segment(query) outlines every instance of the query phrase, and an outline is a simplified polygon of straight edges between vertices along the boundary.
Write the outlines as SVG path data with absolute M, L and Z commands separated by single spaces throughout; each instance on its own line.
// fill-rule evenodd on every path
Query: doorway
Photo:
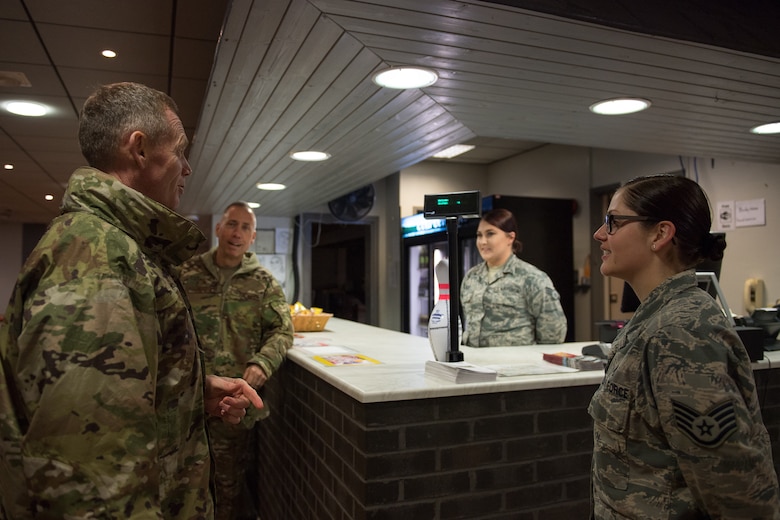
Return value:
M 374 280 L 376 269 L 376 255 L 372 255 L 376 223 L 370 218 L 355 222 L 341 222 L 327 215 L 312 216 L 308 215 L 306 228 L 308 261 L 310 276 L 304 278 L 308 280 L 303 294 L 308 296 L 310 306 L 319 307 L 339 318 L 362 323 L 375 325 L 376 321 L 373 288 L 377 286 Z
M 619 308 L 623 290 L 623 281 L 612 277 L 605 277 L 600 273 L 601 257 L 600 244 L 594 239 L 591 243 L 590 263 L 591 279 L 591 317 L 593 321 L 592 337 L 600 338 L 603 327 L 608 327 L 607 323 L 614 321 L 624 321 L 630 318 L 631 314 L 622 313 Z M 591 229 L 598 229 L 602 224 L 612 196 L 620 185 L 615 184 L 591 189 L 590 196 L 591 216 L 590 214 Z

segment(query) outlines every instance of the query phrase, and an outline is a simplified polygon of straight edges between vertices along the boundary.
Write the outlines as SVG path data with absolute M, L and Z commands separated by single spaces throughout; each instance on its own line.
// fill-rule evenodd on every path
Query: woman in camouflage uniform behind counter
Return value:
M 780 493 L 773 465 L 769 437 L 761 417 L 749 357 L 735 331 L 715 301 L 697 286 L 694 267 L 704 259 L 722 259 L 725 240 L 710 234 L 711 218 L 707 197 L 695 181 L 682 177 L 666 175 L 635 178 L 620 188 L 611 200 L 604 224 L 593 234 L 602 247 L 601 274 L 627 280 L 642 302 L 632 318 L 615 339 L 604 379 L 588 407 L 594 422 L 594 452 L 592 465 L 593 511 L 595 519 L 780 519 Z
M 567 321 L 561 305 L 559 295 L 547 273 L 515 256 L 522 250 L 522 244 L 518 239 L 518 227 L 514 215 L 506 209 L 495 209 L 483 214 L 477 230 L 477 247 L 484 262 L 475 266 L 468 271 L 461 285 L 461 299 L 466 323 L 462 344 L 474 347 L 511 346 L 537 344 L 556 344 L 564 341 L 567 330 Z

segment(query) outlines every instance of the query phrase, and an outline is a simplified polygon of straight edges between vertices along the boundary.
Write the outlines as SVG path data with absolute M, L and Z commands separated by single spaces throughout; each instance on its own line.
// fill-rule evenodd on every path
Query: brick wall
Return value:
M 271 417 L 261 423 L 261 472 L 259 488 L 262 520 L 396 519 L 562 519 L 587 518 L 590 456 L 592 449 L 591 423 L 585 409 L 596 386 L 367 404 L 361 404 L 290 361 L 271 379 L 263 397 L 271 408 Z
M 561 520 L 588 519 L 589 506 L 589 466 L 592 448 L 591 421 L 585 410 L 596 386 L 548 389 L 481 395 L 368 404 L 359 403 L 290 361 L 269 382 L 263 397 L 271 408 L 271 417 L 260 424 L 261 457 L 259 487 L 262 520 L 466 519 Z M 779 461 L 778 440 L 780 433 L 780 370 L 757 372 L 757 380 L 765 418 L 772 437 L 775 461 Z

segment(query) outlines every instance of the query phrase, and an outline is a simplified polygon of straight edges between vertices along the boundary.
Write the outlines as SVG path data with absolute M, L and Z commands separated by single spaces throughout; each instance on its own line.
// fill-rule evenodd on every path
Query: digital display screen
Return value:
M 424 212 L 425 218 L 441 218 L 462 216 L 465 217 L 479 217 L 481 213 L 481 200 L 479 191 L 470 191 L 466 192 L 461 192 L 427 195 L 425 195 L 424 206 Z

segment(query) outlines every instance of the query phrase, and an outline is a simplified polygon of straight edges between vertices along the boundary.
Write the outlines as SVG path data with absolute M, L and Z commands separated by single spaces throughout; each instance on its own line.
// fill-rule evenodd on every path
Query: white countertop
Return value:
M 550 388 L 592 385 L 599 384 L 603 377 L 603 371 L 576 371 L 561 373 L 507 376 L 500 374 L 496 381 L 468 384 L 448 382 L 425 374 L 425 362 L 434 359 L 428 339 L 336 318 L 330 318 L 323 332 L 295 333 L 294 347 L 288 352 L 288 358 L 362 403 L 369 403 Z M 534 371 L 537 366 L 551 366 L 542 360 L 542 353 L 566 352 L 580 355 L 582 347 L 598 342 L 593 341 L 552 345 L 476 348 L 461 346 L 465 361 L 477 365 L 497 368 L 500 372 Z M 378 363 L 329 366 L 315 359 L 318 354 L 322 357 L 340 352 L 364 355 Z M 780 367 L 780 352 L 766 352 L 764 360 L 752 364 L 754 369 Z
M 592 371 L 516 376 L 499 376 L 496 381 L 470 384 L 453 383 L 425 375 L 425 362 L 434 359 L 428 339 L 331 317 L 323 332 L 296 333 L 294 346 L 288 353 L 287 357 L 360 402 L 368 403 L 546 388 L 599 384 L 603 376 L 603 371 Z M 582 346 L 595 343 L 584 342 L 559 345 L 539 345 L 519 347 L 461 348 L 465 361 L 479 366 L 503 367 L 512 371 L 526 365 L 548 365 L 542 359 L 542 353 L 568 352 L 580 355 Z M 351 353 L 365 355 L 379 363 L 342 366 L 328 366 L 313 358 L 319 354 L 338 353 L 342 349 Z

